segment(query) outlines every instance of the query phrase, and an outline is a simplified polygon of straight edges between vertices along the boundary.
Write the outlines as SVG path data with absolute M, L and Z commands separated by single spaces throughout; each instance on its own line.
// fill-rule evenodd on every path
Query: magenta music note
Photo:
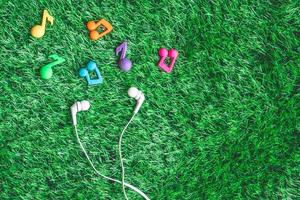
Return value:
M 177 50 L 173 49 L 168 50 L 164 48 L 160 48 L 158 53 L 160 57 L 160 59 L 158 63 L 158 66 L 163 70 L 168 73 L 170 73 L 173 69 L 174 65 L 179 54 Z M 170 57 L 170 62 L 169 67 L 165 62 L 165 61 L 167 57 Z

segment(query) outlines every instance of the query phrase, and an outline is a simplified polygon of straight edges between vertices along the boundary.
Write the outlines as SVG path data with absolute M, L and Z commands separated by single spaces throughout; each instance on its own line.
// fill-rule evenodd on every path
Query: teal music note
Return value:
M 79 72 L 80 77 L 85 77 L 89 85 L 93 85 L 100 84 L 103 82 L 103 79 L 100 73 L 100 71 L 97 66 L 96 62 L 92 61 L 90 61 L 87 65 L 87 67 L 85 68 L 81 68 Z M 96 78 L 91 78 L 90 74 L 88 73 L 93 72 L 96 74 Z
M 53 54 L 48 57 L 54 60 L 54 61 L 44 66 L 40 69 L 40 74 L 42 79 L 46 80 L 51 78 L 53 74 L 53 72 L 52 67 L 54 66 L 62 63 L 65 62 L 65 59 L 55 54 Z

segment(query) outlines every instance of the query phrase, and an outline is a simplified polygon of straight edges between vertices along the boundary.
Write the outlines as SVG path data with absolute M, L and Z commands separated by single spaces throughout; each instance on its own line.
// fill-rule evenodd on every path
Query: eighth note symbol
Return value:
M 127 44 L 128 44 L 126 41 L 124 42 L 118 46 L 115 50 L 116 55 L 117 55 L 121 52 L 120 58 L 118 64 L 121 70 L 126 71 L 126 72 L 130 70 L 132 66 L 132 62 L 128 59 L 126 58 Z
M 52 77 L 53 73 L 52 67 L 54 66 L 62 63 L 65 62 L 65 59 L 55 54 L 53 54 L 49 56 L 50 59 L 51 57 L 54 61 L 42 67 L 41 66 L 40 72 L 41 78 L 45 80 L 50 79 Z
M 90 61 L 87 65 L 87 67 L 85 68 L 81 68 L 79 72 L 80 77 L 85 77 L 89 85 L 93 85 L 100 84 L 103 82 L 103 79 L 97 66 L 96 62 L 92 61 Z M 92 79 L 89 73 L 92 72 L 90 73 L 94 72 L 95 73 L 97 77 Z
M 54 18 L 49 14 L 47 10 L 44 10 L 42 20 L 42 24 L 40 25 L 36 25 L 32 27 L 31 31 L 31 35 L 36 38 L 40 38 L 44 36 L 45 32 L 46 22 L 47 19 L 51 24 L 52 26 L 53 24 Z

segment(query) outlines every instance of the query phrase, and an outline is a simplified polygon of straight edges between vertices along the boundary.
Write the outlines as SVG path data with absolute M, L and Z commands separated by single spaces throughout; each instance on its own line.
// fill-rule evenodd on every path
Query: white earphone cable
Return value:
M 77 139 L 78 142 L 81 148 L 89 162 L 92 167 L 97 174 L 105 179 L 113 181 L 117 183 L 122 184 L 123 188 L 123 193 L 125 190 L 124 191 L 124 186 L 125 186 L 130 188 L 139 194 L 146 200 L 150 200 L 149 197 L 140 190 L 134 186 L 128 183 L 124 182 L 124 175 L 122 175 L 122 176 L 122 182 L 118 180 L 111 178 L 100 173 L 95 167 L 87 153 L 79 137 L 77 127 L 75 124 L 74 126 Z M 133 116 L 123 131 L 125 131 L 127 127 L 132 120 L 135 115 L 135 113 Z M 122 170 L 122 174 L 123 174 L 124 170 L 123 168 Z M 122 165 L 123 167 L 122 158 L 121 160 Z M 121 152 L 120 150 L 119 152 Z M 127 196 L 126 197 L 127 199 Z
M 122 172 L 122 189 L 126 200 L 128 200 L 128 198 L 126 192 L 124 183 L 125 179 L 125 171 L 123 162 L 122 153 L 121 147 L 122 141 L 123 136 L 127 128 L 134 118 L 136 114 L 137 113 L 134 113 L 129 121 L 122 131 L 120 136 L 119 143 L 118 148 L 119 146 L 119 154 L 121 166 Z

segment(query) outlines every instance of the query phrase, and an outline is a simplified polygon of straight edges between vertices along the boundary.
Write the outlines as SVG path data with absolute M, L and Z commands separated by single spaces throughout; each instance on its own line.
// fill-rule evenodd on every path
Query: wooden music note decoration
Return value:
M 97 22 L 93 21 L 89 21 L 87 24 L 87 27 L 90 32 L 90 39 L 93 40 L 97 40 L 104 36 L 112 31 L 113 27 L 112 26 L 109 22 L 104 19 L 102 19 Z M 96 30 L 100 27 L 103 27 L 104 29 L 104 31 L 100 33 Z
M 44 36 L 46 27 L 46 20 L 48 20 L 51 24 L 52 26 L 53 24 L 54 18 L 51 16 L 47 10 L 44 10 L 42 20 L 42 24 L 40 25 L 36 25 L 32 27 L 31 31 L 31 35 L 36 38 L 40 38 Z

